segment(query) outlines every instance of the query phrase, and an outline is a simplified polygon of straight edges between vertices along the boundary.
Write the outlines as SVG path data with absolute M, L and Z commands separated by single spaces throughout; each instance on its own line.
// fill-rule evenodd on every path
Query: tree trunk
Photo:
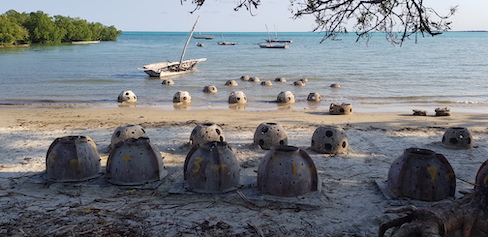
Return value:
M 436 204 L 430 207 L 424 208 L 418 208 L 414 206 L 407 206 L 396 209 L 385 211 L 388 213 L 407 214 L 406 215 L 395 219 L 381 225 L 379 232 L 379 237 L 384 237 L 387 230 L 394 227 L 391 237 L 437 237 L 450 236 L 454 233 L 460 232 L 460 237 L 488 236 L 488 185 L 484 185 L 461 199 L 456 200 L 450 203 L 446 203 Z

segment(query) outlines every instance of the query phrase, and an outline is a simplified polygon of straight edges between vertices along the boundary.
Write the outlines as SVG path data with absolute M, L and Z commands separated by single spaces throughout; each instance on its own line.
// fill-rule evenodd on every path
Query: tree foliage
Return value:
M 325 33 L 323 40 L 336 37 L 340 33 L 348 32 L 348 28 L 352 28 L 356 33 L 359 39 L 364 38 L 368 39 L 372 32 L 385 32 L 388 40 L 393 43 L 401 43 L 412 35 L 417 33 L 433 36 L 440 34 L 444 31 L 450 30 L 451 22 L 447 20 L 456 12 L 457 6 L 451 7 L 446 14 L 440 14 L 432 8 L 425 5 L 423 0 L 290 0 L 291 6 L 290 10 L 294 18 L 299 18 L 308 15 L 312 15 L 315 19 L 316 27 L 312 30 Z M 244 8 L 252 13 L 261 4 L 261 0 L 238 0 L 237 7 L 233 10 Z M 195 10 L 201 8 L 204 4 L 206 0 L 192 0 L 192 4 L 196 6 Z M 182 3 L 187 0 L 180 0 Z
M 41 11 L 26 13 L 19 13 L 14 10 L 10 10 L 0 16 L 0 45 L 14 45 L 24 43 L 56 43 L 76 41 L 84 41 L 93 40 L 112 41 L 117 40 L 118 36 L 122 33 L 113 26 L 106 27 L 100 23 L 90 23 L 85 20 L 78 18 L 74 18 L 58 15 L 51 17 L 47 14 Z
M 7 15 L 3 14 L 5 15 L 0 15 L 0 45 L 3 44 L 12 45 L 16 45 L 24 43 L 28 38 L 28 31 L 24 28 L 19 25 L 12 19 Z

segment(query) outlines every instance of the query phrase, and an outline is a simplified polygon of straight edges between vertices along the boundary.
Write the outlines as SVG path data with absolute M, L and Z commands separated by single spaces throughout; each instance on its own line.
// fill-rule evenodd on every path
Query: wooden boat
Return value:
M 220 45 L 234 45 L 237 43 L 233 42 L 229 42 L 225 41 L 225 40 L 222 34 L 221 35 L 222 41 L 217 42 L 219 46 Z
M 199 35 L 194 35 L 193 38 L 196 39 L 204 39 L 209 40 L 214 39 L 214 36 L 212 35 L 198 34 Z
M 199 18 L 198 16 L 197 19 L 190 33 L 185 45 L 181 56 L 180 61 L 166 62 L 162 62 L 144 65 L 140 70 L 142 70 L 151 77 L 157 77 L 162 78 L 181 75 L 184 74 L 196 71 L 198 63 L 206 61 L 206 58 L 183 60 L 185 55 L 186 49 L 190 41 Z
M 233 42 L 224 42 L 220 41 L 216 43 L 218 43 L 218 45 L 234 45 L 237 43 Z
M 267 25 L 266 28 L 268 32 L 268 37 L 267 42 L 269 43 L 258 43 L 259 47 L 264 48 L 275 48 L 288 49 L 289 47 L 289 45 L 287 44 L 272 44 L 270 43 L 271 41 Z
M 271 44 L 267 43 L 269 44 L 257 44 L 262 48 L 277 48 L 288 49 L 289 47 L 289 45 L 285 44 Z

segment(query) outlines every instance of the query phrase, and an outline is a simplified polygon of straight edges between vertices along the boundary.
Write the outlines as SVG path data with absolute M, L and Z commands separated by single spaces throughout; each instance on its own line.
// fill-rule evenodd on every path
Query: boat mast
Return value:
M 190 33 L 183 50 L 179 63 L 178 67 L 178 71 L 180 70 L 182 61 L 183 61 L 184 56 L 186 52 L 186 49 L 190 41 L 193 34 L 195 28 L 198 22 L 200 16 L 198 16 L 192 28 Z
M 270 45 L 271 44 L 270 33 L 269 35 L 269 30 L 266 24 L 265 25 L 267 31 L 268 37 L 268 44 Z

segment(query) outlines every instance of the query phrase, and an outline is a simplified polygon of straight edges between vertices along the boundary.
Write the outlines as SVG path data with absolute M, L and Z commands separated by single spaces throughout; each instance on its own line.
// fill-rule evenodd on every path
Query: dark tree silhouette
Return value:
M 447 13 L 441 14 L 432 8 L 425 5 L 423 0 L 290 0 L 292 14 L 294 19 L 311 14 L 315 19 L 316 26 L 313 31 L 326 33 L 322 41 L 331 38 L 335 38 L 338 34 L 347 32 L 347 28 L 351 27 L 357 35 L 357 40 L 362 39 L 368 40 L 373 32 L 385 32 L 387 38 L 390 42 L 400 44 L 412 35 L 419 33 L 423 36 L 427 35 L 434 36 L 440 34 L 444 31 L 450 30 L 451 22 L 447 20 L 456 12 L 458 6 L 450 7 Z M 238 10 L 243 8 L 249 11 L 253 14 L 253 10 L 257 10 L 262 0 L 239 0 L 234 10 Z M 206 0 L 193 0 L 190 2 L 196 6 L 192 13 L 201 8 L 204 4 Z M 180 0 L 181 4 L 188 0 Z

